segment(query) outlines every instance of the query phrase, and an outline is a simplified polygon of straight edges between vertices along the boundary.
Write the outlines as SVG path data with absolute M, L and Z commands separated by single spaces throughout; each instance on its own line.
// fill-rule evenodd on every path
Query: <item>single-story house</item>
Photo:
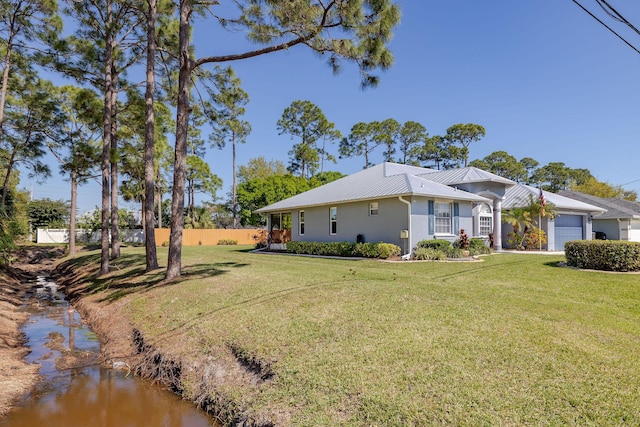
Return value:
M 402 248 L 404 254 L 409 254 L 420 240 L 437 238 L 453 241 L 458 238 L 459 230 L 463 228 L 469 237 L 492 238 L 495 250 L 501 250 L 503 242 L 501 214 L 509 189 L 519 186 L 516 182 L 474 167 L 441 171 L 418 167 L 386 162 L 262 208 L 255 211 L 267 215 L 267 226 L 269 230 L 286 230 L 292 240 L 325 242 L 336 241 L 353 241 L 384 242 L 396 244 Z M 587 218 L 592 211 L 601 212 L 600 208 L 572 201 L 575 206 L 582 206 L 583 210 L 575 209 Z M 581 237 L 591 239 L 590 231 Z
M 544 251 L 563 251 L 565 242 L 573 240 L 592 240 L 592 218 L 596 215 L 600 214 L 605 210 L 597 206 L 550 192 L 543 191 L 546 203 L 553 204 L 557 212 L 554 218 L 547 216 L 534 219 L 535 223 L 546 233 L 547 243 L 541 247 Z M 538 200 L 541 189 L 523 184 L 518 184 L 507 189 L 503 203 L 503 209 L 507 210 L 513 208 L 527 206 L 532 198 Z M 502 224 L 502 235 L 505 236 L 514 229 L 508 224 Z
M 640 242 L 640 203 L 617 198 L 603 198 L 578 192 L 566 190 L 562 190 L 558 193 L 566 197 L 577 200 L 606 209 L 606 211 L 593 217 L 593 230 L 596 238 L 605 238 L 611 240 L 622 240 Z

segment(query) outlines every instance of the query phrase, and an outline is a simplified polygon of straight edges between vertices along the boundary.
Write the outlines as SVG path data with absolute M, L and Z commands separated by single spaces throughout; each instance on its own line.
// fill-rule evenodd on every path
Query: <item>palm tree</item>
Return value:
M 188 229 L 204 229 L 215 228 L 215 222 L 213 218 L 212 213 L 208 208 L 200 206 L 194 206 L 191 211 L 185 218 L 184 223 L 184 227 Z
M 525 230 L 529 228 L 533 225 L 532 215 L 528 207 L 517 207 L 504 211 L 502 214 L 502 222 L 512 225 L 514 233 L 518 234 L 521 228 Z

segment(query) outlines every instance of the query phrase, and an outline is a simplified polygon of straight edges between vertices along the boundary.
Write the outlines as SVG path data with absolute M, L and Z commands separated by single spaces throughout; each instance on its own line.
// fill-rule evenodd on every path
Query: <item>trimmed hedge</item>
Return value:
M 356 257 L 378 258 L 385 259 L 400 255 L 402 249 L 397 245 L 385 243 L 362 243 L 340 242 L 313 242 L 291 241 L 286 244 L 286 251 L 290 253 L 327 256 Z
M 565 243 L 565 255 L 567 259 L 567 265 L 578 268 L 599 270 L 624 272 L 631 271 L 640 271 L 640 242 L 592 240 L 586 241 L 572 241 Z

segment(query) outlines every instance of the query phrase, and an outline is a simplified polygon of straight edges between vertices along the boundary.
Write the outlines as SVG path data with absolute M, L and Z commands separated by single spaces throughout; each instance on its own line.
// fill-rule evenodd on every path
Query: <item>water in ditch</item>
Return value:
M 36 426 L 63 427 L 202 427 L 219 425 L 212 418 L 189 402 L 184 401 L 171 392 L 132 375 L 126 370 L 103 369 L 98 362 L 99 342 L 58 290 L 54 282 L 45 277 L 38 277 L 34 294 L 28 303 L 29 309 L 33 314 L 23 329 L 27 337 L 31 352 L 27 358 L 27 362 L 40 364 L 40 373 L 44 379 L 5 417 L 0 419 L 0 427 L 32 427 Z

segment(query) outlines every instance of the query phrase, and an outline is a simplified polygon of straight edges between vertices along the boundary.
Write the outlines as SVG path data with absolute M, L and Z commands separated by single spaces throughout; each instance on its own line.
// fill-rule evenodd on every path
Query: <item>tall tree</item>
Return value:
M 247 165 L 241 165 L 238 169 L 238 179 L 240 183 L 255 179 L 265 179 L 270 176 L 277 175 L 284 175 L 286 172 L 286 168 L 283 162 L 276 160 L 268 160 L 262 156 L 249 159 Z
M 399 163 L 418 166 L 419 164 L 420 143 L 424 143 L 428 137 L 426 129 L 422 124 L 414 121 L 407 121 L 401 127 L 398 134 L 398 140 L 400 147 L 401 156 L 398 160 Z
M 170 280 L 181 275 L 182 237 L 187 138 L 189 109 L 190 77 L 193 70 L 207 63 L 218 63 L 245 59 L 292 48 L 298 45 L 304 45 L 325 55 L 336 72 L 342 60 L 355 62 L 360 70 L 364 87 L 377 84 L 377 78 L 371 73 L 377 69 L 386 69 L 392 65 L 393 58 L 386 46 L 392 36 L 392 30 L 399 21 L 400 15 L 399 8 L 389 0 L 338 0 L 327 3 L 318 0 L 305 2 L 247 1 L 236 2 L 241 16 L 234 20 L 217 17 L 221 23 L 246 30 L 248 39 L 265 47 L 236 54 L 206 57 L 195 60 L 191 58 L 190 42 L 191 24 L 194 2 L 190 0 L 179 0 L 179 49 L 180 65 L 179 70 L 174 175 L 172 205 L 172 219 L 166 279 Z
M 289 153 L 291 157 L 289 170 L 293 173 L 300 172 L 300 176 L 308 178 L 318 169 L 320 161 L 327 158 L 326 141 L 334 140 L 340 137 L 340 133 L 335 129 L 335 125 L 328 120 L 320 108 L 308 100 L 297 100 L 284 110 L 282 116 L 277 123 L 277 128 L 280 134 L 289 134 L 298 141 Z M 316 146 L 319 140 L 324 141 L 321 149 Z
M 146 271 L 148 272 L 159 268 L 158 264 L 155 239 L 154 213 L 155 191 L 155 112 L 154 107 L 155 93 L 155 60 L 157 43 L 156 42 L 156 24 L 158 12 L 157 0 L 147 0 L 146 29 L 147 48 L 146 53 L 146 80 L 145 103 L 145 134 L 144 157 L 144 194 L 143 211 L 144 223 Z
M 439 135 L 434 135 L 434 136 L 426 138 L 422 147 L 417 147 L 417 159 L 425 166 L 430 168 L 434 167 L 439 170 L 444 170 L 453 168 L 458 166 L 460 161 L 460 148 L 453 145 L 445 138 Z
M 563 189 L 568 189 L 571 179 L 571 169 L 566 166 L 564 162 L 550 162 L 550 163 L 537 169 L 533 174 L 531 178 L 533 182 L 541 185 L 544 189 L 552 192 L 556 192 Z
M 12 79 L 15 90 L 7 99 L 6 111 L 7 121 L 11 123 L 11 127 L 6 127 L 3 137 L 0 141 L 0 148 L 3 152 L 0 166 L 5 172 L 2 183 L 2 196 L 0 204 L 0 212 L 5 210 L 9 185 L 12 173 L 19 164 L 29 170 L 31 176 L 42 177 L 49 176 L 50 172 L 48 166 L 41 161 L 46 152 L 47 130 L 59 116 L 58 112 L 60 107 L 53 95 L 55 90 L 51 82 L 40 79 L 31 72 L 19 78 Z
M 449 127 L 444 138 L 450 143 L 454 145 L 459 145 L 461 157 L 463 161 L 464 167 L 468 167 L 468 162 L 469 146 L 472 142 L 476 142 L 486 135 L 485 129 L 483 126 L 471 123 L 465 124 L 456 124 Z
M 528 184 L 532 183 L 532 176 L 535 171 L 539 165 L 539 162 L 534 159 L 530 157 L 525 157 L 521 159 L 520 158 L 520 162 L 523 167 L 525 171 L 525 175 L 521 182 Z
M 232 150 L 232 191 L 231 204 L 233 219 L 233 229 L 238 228 L 239 223 L 237 197 L 237 178 L 236 155 L 236 144 L 246 142 L 246 138 L 251 131 L 251 125 L 246 121 L 240 118 L 245 112 L 245 106 L 249 100 L 249 96 L 240 86 L 240 79 L 238 79 L 232 69 L 229 67 L 223 70 L 219 70 L 216 74 L 219 92 L 215 95 L 214 100 L 218 107 L 214 127 L 214 131 L 210 139 L 219 147 L 224 146 L 227 140 L 231 142 Z
M 62 86 L 60 90 L 58 100 L 61 108 L 57 125 L 49 127 L 46 131 L 49 149 L 60 164 L 60 169 L 62 173 L 69 176 L 71 186 L 69 222 L 69 254 L 74 256 L 76 249 L 76 243 L 75 239 L 76 231 L 77 187 L 95 175 L 99 157 L 99 141 L 101 117 L 99 113 L 101 108 L 100 100 L 94 92 L 88 89 L 71 86 Z
M 115 116 L 118 96 L 121 87 L 127 84 L 119 77 L 133 64 L 139 60 L 144 48 L 143 24 L 145 17 L 136 4 L 122 0 L 89 0 L 69 3 L 65 13 L 79 20 L 75 35 L 63 40 L 56 40 L 56 46 L 59 52 L 58 59 L 53 61 L 53 65 L 59 70 L 83 83 L 89 82 L 104 94 L 102 153 L 101 161 L 102 181 L 102 221 L 101 260 L 100 275 L 109 273 L 109 226 L 111 217 L 112 238 L 111 251 L 114 257 L 119 256 L 119 243 L 117 197 L 117 165 L 112 165 L 111 160 L 112 154 L 118 154 Z
M 505 151 L 495 151 L 479 161 L 475 160 L 469 163 L 470 166 L 474 166 L 488 171 L 505 178 L 520 182 L 526 177 L 526 171 L 522 163 Z
M 386 147 L 386 149 L 383 153 L 384 159 L 387 162 L 394 162 L 393 156 L 395 155 L 396 151 L 395 145 L 396 145 L 401 126 L 395 119 L 388 118 L 381 122 L 375 127 L 376 133 L 373 138 Z
M 620 186 L 615 186 L 607 182 L 602 182 L 591 176 L 582 183 L 571 182 L 569 186 L 570 190 L 587 194 L 602 198 L 619 198 L 627 200 L 634 201 L 637 199 L 637 193 L 633 191 L 628 191 Z
M 375 164 L 370 161 L 370 155 L 381 143 L 380 139 L 376 138 L 380 126 L 380 122 L 357 122 L 351 129 L 350 135 L 341 141 L 339 150 L 341 157 L 345 157 L 364 156 L 365 164 L 363 170 Z
M 47 38 L 53 33 L 60 32 L 63 23 L 57 13 L 58 9 L 56 0 L 0 0 L 0 46 L 0 50 L 4 55 L 3 61 L 2 84 L 0 91 L 0 139 L 3 133 L 4 111 L 9 82 L 9 77 L 12 66 L 13 55 L 22 56 L 26 47 L 29 47 L 34 40 Z
M 195 193 L 204 193 L 211 196 L 213 202 L 216 198 L 216 192 L 222 187 L 222 180 L 216 175 L 212 173 L 209 166 L 201 157 L 190 155 L 187 159 L 186 190 L 188 202 L 187 205 L 187 215 L 192 216 L 195 206 Z

